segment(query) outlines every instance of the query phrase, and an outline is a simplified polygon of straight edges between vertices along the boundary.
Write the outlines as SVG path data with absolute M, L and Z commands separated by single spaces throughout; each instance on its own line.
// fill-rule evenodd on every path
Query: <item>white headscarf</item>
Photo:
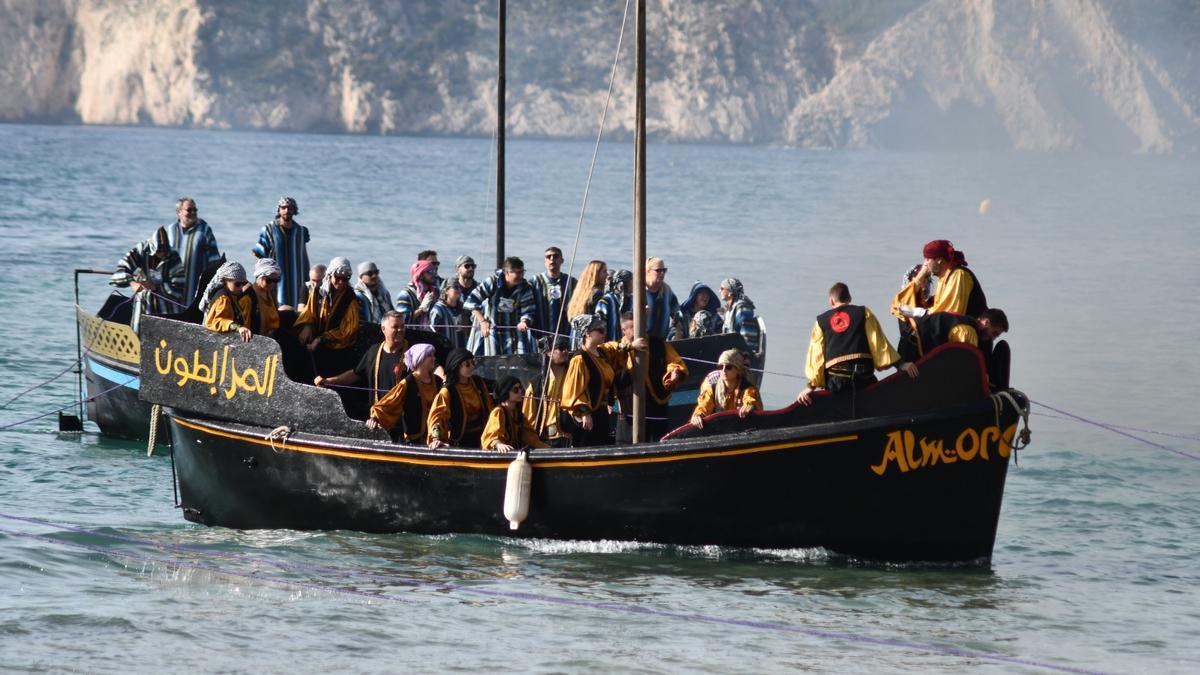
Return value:
M 343 276 L 349 278 L 352 274 L 352 267 L 348 258 L 339 256 L 332 259 L 327 267 L 326 273 L 321 286 L 322 293 L 325 297 L 329 297 L 332 291 L 331 284 L 331 280 L 334 275 Z
M 245 269 L 239 262 L 229 261 L 220 266 L 205 289 L 201 300 L 200 307 L 201 312 L 206 312 L 214 296 L 223 285 L 226 280 L 232 280 L 242 284 L 248 280 Z
M 254 269 L 254 279 L 256 280 L 262 277 L 272 275 L 281 276 L 282 272 L 281 268 L 277 261 L 273 258 L 268 257 L 257 259 Z

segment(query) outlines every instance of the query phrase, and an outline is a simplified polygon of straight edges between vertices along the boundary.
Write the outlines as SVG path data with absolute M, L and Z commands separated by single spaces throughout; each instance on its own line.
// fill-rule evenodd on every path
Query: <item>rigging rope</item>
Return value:
M 66 405 L 30 418 L 11 423 L 6 425 L 0 426 L 0 432 L 30 422 L 35 421 L 77 405 L 95 400 L 132 382 L 138 379 L 136 375 L 125 381 L 96 394 L 96 395 L 73 401 Z

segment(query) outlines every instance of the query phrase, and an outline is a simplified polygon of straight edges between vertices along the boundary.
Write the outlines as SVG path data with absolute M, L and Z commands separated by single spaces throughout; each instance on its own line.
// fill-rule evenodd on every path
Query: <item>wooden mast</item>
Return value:
M 634 213 L 633 252 L 633 290 L 634 336 L 646 335 L 646 295 L 645 291 L 646 247 L 646 135 L 645 58 L 646 39 L 645 34 L 645 0 L 637 0 L 636 17 L 636 95 Z M 634 362 L 632 404 L 632 442 L 637 443 L 645 441 L 645 424 L 646 402 L 645 398 L 646 360 L 644 353 L 634 351 Z
M 498 0 L 498 63 L 496 109 L 497 126 L 496 131 L 497 146 L 496 185 L 496 268 L 502 267 L 505 256 L 505 147 L 506 125 L 506 0 Z

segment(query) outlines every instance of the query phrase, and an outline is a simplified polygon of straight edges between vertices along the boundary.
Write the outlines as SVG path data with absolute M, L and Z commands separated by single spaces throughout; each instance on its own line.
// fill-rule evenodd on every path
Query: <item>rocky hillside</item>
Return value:
M 1200 4 L 1186 0 L 757 0 L 653 0 L 649 8 L 650 130 L 657 139 L 787 144 L 809 147 L 989 148 L 1043 151 L 1070 149 L 1150 153 L 1194 152 L 1200 144 Z M 494 124 L 495 1 L 484 0 L 0 0 L 0 120 L 395 133 L 490 135 Z M 516 136 L 589 136 L 595 133 L 620 32 L 623 2 L 567 3 L 555 0 L 514 0 L 509 3 L 508 99 L 509 133 Z M 632 26 L 629 22 L 609 122 L 609 132 L 628 136 L 632 121 Z

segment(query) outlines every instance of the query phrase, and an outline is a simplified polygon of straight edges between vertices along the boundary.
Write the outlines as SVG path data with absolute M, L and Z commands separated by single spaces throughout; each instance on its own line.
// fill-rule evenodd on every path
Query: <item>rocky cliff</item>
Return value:
M 1200 8 L 1188 0 L 895 0 L 888 2 L 830 0 L 656 0 L 649 3 L 649 128 L 656 139 L 784 144 L 811 147 L 853 146 L 1191 152 L 1200 144 Z M 259 0 L 0 0 L 0 120 L 336 131 L 367 133 L 491 134 L 494 124 L 495 0 Z M 599 122 L 625 3 L 565 3 L 548 0 L 509 2 L 508 100 L 509 134 L 517 136 L 591 136 Z M 625 32 L 608 131 L 626 137 L 632 126 L 632 18 Z

